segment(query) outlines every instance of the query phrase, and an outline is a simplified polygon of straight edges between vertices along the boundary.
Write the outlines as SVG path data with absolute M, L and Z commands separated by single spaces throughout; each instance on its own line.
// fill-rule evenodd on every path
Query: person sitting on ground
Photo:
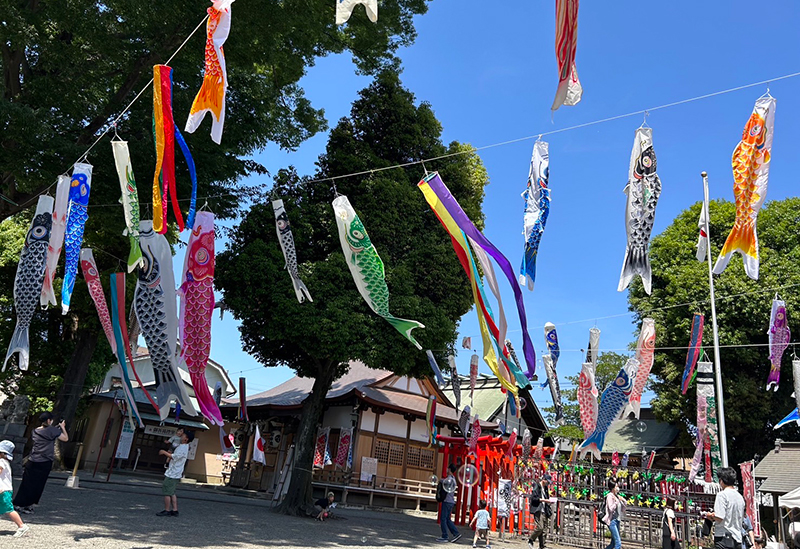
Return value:
M 172 452 L 164 450 L 159 450 L 159 455 L 165 455 L 169 460 L 169 466 L 165 472 L 165 477 L 162 487 L 162 493 L 164 497 L 164 510 L 155 514 L 158 516 L 179 516 L 176 492 L 177 485 L 183 474 L 189 451 L 189 445 L 194 439 L 194 433 L 191 431 L 185 431 L 182 436 L 180 445 Z
M 479 508 L 469 526 L 475 528 L 475 532 L 472 547 L 476 549 L 479 538 L 485 539 L 486 543 L 486 548 L 490 548 L 491 546 L 489 542 L 489 520 L 490 516 L 487 507 L 487 502 L 482 499 L 479 502 Z
M 325 498 L 321 498 L 315 502 L 315 508 L 318 513 L 315 518 L 320 521 L 324 521 L 324 520 L 328 515 L 328 509 L 334 501 L 335 497 L 333 492 L 328 492 Z
M 8 440 L 0 441 L 0 493 L 0 514 L 7 514 L 12 521 L 16 524 L 18 528 L 13 537 L 22 537 L 30 528 L 28 525 L 24 524 L 18 512 L 14 510 L 12 502 L 13 487 L 12 482 L 12 475 L 10 462 L 13 460 L 13 454 L 15 447 L 14 443 Z

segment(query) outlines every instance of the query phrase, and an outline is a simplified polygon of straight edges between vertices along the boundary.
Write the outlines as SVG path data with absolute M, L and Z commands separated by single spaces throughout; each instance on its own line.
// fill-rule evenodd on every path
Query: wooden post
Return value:
M 120 426 L 118 434 L 112 453 L 107 477 L 105 482 L 109 482 L 113 469 L 114 463 L 116 459 L 116 453 L 124 426 L 125 420 L 124 415 L 121 410 L 121 417 Z
M 106 441 L 106 432 L 101 438 L 100 445 L 98 451 L 98 455 L 96 459 L 96 463 L 93 474 L 93 479 L 96 474 L 99 466 L 100 458 L 102 453 L 103 445 Z M 117 393 L 115 393 L 114 401 L 111 402 L 111 406 L 107 420 L 105 429 L 109 429 L 109 423 L 115 406 L 114 402 L 116 399 Z

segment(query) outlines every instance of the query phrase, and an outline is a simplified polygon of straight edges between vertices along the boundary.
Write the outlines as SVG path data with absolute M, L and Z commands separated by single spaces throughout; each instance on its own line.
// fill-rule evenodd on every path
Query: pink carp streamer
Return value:
M 112 352 L 116 354 L 116 346 L 112 323 L 107 304 L 103 288 L 99 278 L 99 272 L 91 249 L 87 248 L 80 249 L 80 262 L 83 274 L 91 297 L 95 304 L 102 327 L 111 348 Z
M 216 425 L 223 425 L 222 415 L 209 389 L 205 374 L 205 369 L 209 359 L 211 340 L 211 323 L 215 300 L 213 286 L 215 262 L 214 234 L 214 214 L 201 210 L 197 215 L 189 239 L 180 289 L 180 318 L 181 360 L 186 364 L 200 409 L 203 415 Z
M 481 434 L 481 428 L 479 418 L 477 412 L 473 417 L 471 433 L 469 443 L 469 454 L 477 458 L 478 456 L 477 450 L 478 440 Z
M 579 80 L 575 63 L 577 40 L 577 35 L 579 0 L 556 0 L 556 53 L 559 71 L 559 82 L 556 95 L 551 110 L 555 111 L 562 105 L 573 106 L 580 102 L 583 91 Z
M 656 338 L 655 324 L 654 320 L 646 317 L 643 321 L 637 346 L 635 357 L 639 360 L 640 364 L 634 381 L 633 392 L 623 414 L 623 418 L 632 412 L 638 420 L 640 417 L 641 398 L 645 388 L 654 360 L 655 336 Z
M 473 354 L 470 361 L 470 381 L 469 379 L 471 406 L 475 407 L 474 406 L 474 392 L 476 385 L 478 372 L 479 358 L 477 354 Z
M 588 434 L 595 430 L 598 412 L 598 391 L 595 380 L 595 372 L 594 365 L 590 362 L 582 364 L 582 369 L 579 378 L 579 384 L 577 390 L 577 397 L 579 406 L 581 425 L 584 433 Z
M 513 454 L 514 448 L 516 444 L 518 436 L 518 432 L 516 428 L 514 428 L 508 440 L 508 447 L 506 450 L 505 454 L 508 458 L 513 459 Z
M 40 300 L 41 307 L 45 308 L 49 305 L 55 306 L 57 303 L 53 283 L 64 240 L 69 202 L 70 178 L 65 175 L 59 175 L 57 184 L 54 211 L 53 209 L 51 234 L 48 246 L 45 275 Z

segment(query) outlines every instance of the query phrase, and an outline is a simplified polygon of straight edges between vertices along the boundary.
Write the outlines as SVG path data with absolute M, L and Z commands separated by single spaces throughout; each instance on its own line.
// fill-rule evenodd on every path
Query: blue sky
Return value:
M 415 21 L 419 35 L 414 45 L 401 51 L 404 84 L 422 101 L 429 101 L 443 126 L 445 143 L 455 139 L 478 147 L 585 123 L 800 71 L 796 26 L 800 16 L 800 5 L 792 1 L 771 2 L 760 7 L 751 2 L 582 2 L 579 16 L 577 68 L 585 92 L 579 105 L 558 109 L 551 123 L 550 107 L 558 84 L 554 45 L 554 1 L 507 0 L 492 3 L 469 0 L 433 0 L 429 12 Z M 624 224 L 625 186 L 633 137 L 643 118 L 636 116 L 545 137 L 550 144 L 551 213 L 540 249 L 535 292 L 524 291 L 530 333 L 540 359 L 544 346 L 543 323 L 556 323 L 563 353 L 558 366 L 561 376 L 578 373 L 591 326 L 601 328 L 600 350 L 624 351 L 636 335 L 627 310 L 627 293 L 616 291 L 626 243 Z M 654 235 L 664 229 L 678 213 L 702 198 L 701 171 L 708 171 L 712 198 L 733 200 L 730 157 L 756 99 L 767 90 L 764 85 L 654 112 L 649 116 L 663 189 L 657 210 Z M 484 204 L 487 235 L 517 267 L 523 251 L 521 194 L 525 188 L 533 139 L 480 152 L 491 179 Z M 800 164 L 796 151 L 800 140 L 800 77 L 769 84 L 778 102 L 768 200 L 794 196 Z M 349 55 L 320 58 L 301 83 L 315 106 L 324 108 L 331 126 L 348 113 L 352 102 L 370 79 L 355 74 Z M 294 375 L 287 368 L 264 368 L 242 351 L 236 324 L 228 314 L 223 321 L 214 316 L 212 358 L 223 364 L 234 378 L 244 374 L 250 394 L 271 388 Z M 313 173 L 316 157 L 323 151 L 328 137 L 322 133 L 304 143 L 296 152 L 287 153 L 272 145 L 256 157 L 272 172 L 293 163 L 301 173 Z M 501 280 L 512 343 L 521 350 L 521 335 L 510 286 Z M 463 317 L 460 332 L 480 340 L 474 311 Z M 468 372 L 470 352 L 461 350 L 456 360 L 462 373 Z M 535 389 L 534 396 L 541 408 L 550 404 L 549 392 Z M 269 177 L 251 179 L 252 185 L 271 185 Z M 289 284 L 288 278 L 264 283 Z

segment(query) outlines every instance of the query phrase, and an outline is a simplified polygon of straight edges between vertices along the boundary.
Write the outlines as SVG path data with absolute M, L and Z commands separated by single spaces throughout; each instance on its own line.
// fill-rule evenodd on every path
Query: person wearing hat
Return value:
M 64 442 L 68 442 L 68 436 L 63 419 L 58 425 L 53 425 L 53 415 L 49 412 L 44 412 L 39 416 L 40 426 L 33 430 L 31 436 L 33 447 L 27 458 L 20 487 L 13 501 L 15 509 L 23 513 L 33 513 L 33 505 L 38 504 L 51 471 L 53 462 L 55 458 L 54 449 L 56 439 Z
M 325 498 L 321 498 L 315 502 L 315 509 L 319 512 L 315 518 L 320 521 L 324 521 L 328 514 L 328 509 L 333 502 L 335 497 L 333 492 L 328 492 Z
M 18 529 L 14 534 L 14 537 L 22 537 L 30 528 L 28 525 L 24 524 L 19 514 L 14 508 L 12 502 L 13 487 L 12 482 L 12 475 L 10 462 L 13 460 L 13 454 L 15 447 L 14 443 L 8 440 L 0 441 L 0 514 L 8 514 L 10 519 L 17 525 Z
M 535 483 L 529 496 L 531 500 L 530 507 L 530 511 L 534 518 L 535 523 L 528 540 L 528 545 L 529 549 L 533 549 L 534 542 L 538 537 L 539 543 L 539 549 L 545 549 L 547 531 L 549 526 L 549 521 L 552 511 L 547 501 L 550 497 L 549 486 L 552 477 L 546 472 L 537 484 Z

